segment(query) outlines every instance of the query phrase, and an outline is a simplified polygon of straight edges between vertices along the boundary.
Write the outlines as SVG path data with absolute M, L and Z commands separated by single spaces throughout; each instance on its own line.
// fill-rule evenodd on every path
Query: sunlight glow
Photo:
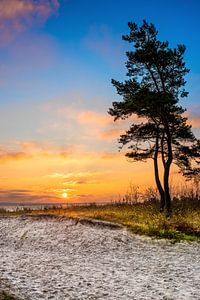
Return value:
M 62 197 L 64 198 L 68 198 L 66 197 L 68 196 L 66 192 L 64 192 L 63 194 L 62 192 Z

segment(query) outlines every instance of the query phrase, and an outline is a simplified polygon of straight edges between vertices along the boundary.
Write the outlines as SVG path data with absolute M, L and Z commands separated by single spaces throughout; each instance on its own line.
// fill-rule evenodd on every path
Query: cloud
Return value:
M 147 120 L 144 118 L 140 118 L 136 116 L 138 115 L 132 115 L 129 119 L 123 120 L 120 119 L 116 122 L 114 122 L 113 117 L 110 116 L 107 112 L 101 113 L 95 111 L 91 111 L 90 110 L 86 111 L 82 111 L 77 113 L 77 120 L 82 124 L 91 124 L 103 126 L 110 125 L 127 124 L 125 125 L 132 123 L 132 122 L 136 123 L 140 122 L 144 122 Z
M 135 115 L 133 115 L 129 118 L 125 120 L 118 119 L 115 123 L 113 119 L 107 112 L 98 112 L 94 110 L 81 110 L 81 109 L 71 105 L 67 106 L 68 107 L 62 105 L 59 109 L 55 105 L 51 107 L 51 106 L 47 104 L 42 107 L 46 114 L 51 114 L 51 123 L 45 124 L 45 126 L 39 129 L 38 133 L 43 134 L 47 132 L 54 131 L 58 136 L 61 132 L 69 138 L 73 143 L 79 141 L 87 146 L 88 143 L 95 140 L 99 142 L 103 142 L 102 147 L 106 148 L 105 147 L 105 142 L 111 143 L 127 130 L 132 123 L 146 122 L 146 119 L 142 118 L 139 118 Z
M 109 153 L 103 153 L 101 157 L 103 160 L 109 160 L 116 159 L 114 160 L 121 158 L 121 156 L 125 154 L 126 153 L 121 153 L 120 155 L 118 151 L 118 153 L 107 152 Z
M 58 0 L 40 0 L 36 1 L 32 0 L 1 0 L 0 5 L 0 10 L 1 26 L 4 26 L 1 24 L 7 20 L 14 20 L 20 22 L 21 18 L 25 18 L 28 17 L 33 19 L 33 18 L 38 16 L 42 18 L 45 20 L 51 15 L 57 12 L 59 8 L 60 5 Z M 19 26 L 19 30 L 20 28 L 22 26 Z
M 90 194 L 78 194 L 77 197 L 82 198 L 87 198 L 87 200 L 91 200 L 92 197 L 93 199 L 94 195 Z
M 28 153 L 18 152 L 7 152 L 4 150 L 3 152 L 1 149 L 0 154 L 0 161 L 3 162 L 9 161 L 12 160 L 16 160 L 14 161 L 22 159 L 30 158 L 32 157 L 27 154 Z
M 193 128 L 200 128 L 200 116 L 194 116 L 191 118 L 189 118 L 189 124 L 192 125 Z
M 61 202 L 61 200 L 59 197 L 43 194 L 33 194 L 35 193 L 31 190 L 25 189 L 1 189 L 0 192 L 0 203 L 1 205 L 6 204 L 13 204 L 13 205 L 17 204 L 36 203 L 46 203 Z
M 115 137 L 114 134 L 111 136 L 110 132 L 108 133 L 106 132 L 111 130 L 118 129 L 119 126 L 122 127 L 122 122 L 113 122 L 113 118 L 106 113 L 108 112 L 98 112 L 90 110 L 81 110 L 77 108 L 73 107 L 63 107 L 58 109 L 57 110 L 55 106 L 52 113 L 50 106 L 47 106 L 46 114 L 51 114 L 51 122 L 40 128 L 38 132 L 41 134 L 51 131 L 58 135 L 62 133 L 67 136 L 73 143 L 79 140 L 85 144 L 86 140 L 90 141 L 95 139 L 102 140 L 110 139 Z M 76 132 L 76 134 L 73 133 Z
M 92 172 L 86 171 L 88 172 L 81 172 L 63 173 L 53 173 L 45 176 L 45 177 L 55 179 L 59 179 L 64 180 L 63 183 L 65 185 L 77 185 L 88 184 L 92 184 L 97 183 L 99 178 L 103 175 L 105 175 L 105 172 Z
M 194 129 L 199 128 L 200 128 L 200 106 L 199 105 L 195 106 L 194 106 L 187 111 L 186 111 L 185 115 L 188 119 L 188 124 L 189 124 L 190 126 L 191 124 Z
M 102 173 L 101 172 L 97 172 L 85 171 L 87 172 L 83 172 L 69 173 L 67 174 L 67 178 L 74 178 L 79 179 L 92 177 L 102 175 Z
M 119 120 L 116 122 L 114 122 L 112 117 L 105 113 L 100 113 L 93 111 L 82 111 L 77 114 L 77 121 L 81 124 L 79 125 L 85 126 L 85 131 L 87 134 L 89 138 L 94 137 L 97 139 L 104 141 L 108 141 L 112 142 L 113 140 L 117 138 L 127 130 L 132 123 L 146 122 L 147 121 L 143 118 L 139 118 L 135 115 L 131 116 L 129 119 L 123 120 Z
M 101 138 L 107 140 L 118 138 L 120 138 L 118 137 L 126 131 L 124 130 L 126 129 L 122 128 L 117 129 L 119 128 L 115 129 L 111 129 L 105 130 L 103 133 L 102 131 Z
M 0 190 L 0 194 L 11 193 L 9 192 L 16 193 L 26 193 L 30 191 L 26 189 L 14 189 L 12 190 Z
M 113 122 L 112 118 L 108 115 L 102 113 L 98 113 L 94 111 L 83 111 L 78 114 L 78 121 L 82 124 L 91 124 L 98 125 L 102 126 L 109 125 L 113 124 Z
M 47 158 L 55 158 L 64 159 L 70 161 L 78 160 L 91 161 L 100 159 L 111 159 L 119 157 L 119 153 L 105 151 L 101 152 L 101 151 L 95 152 L 97 151 L 88 150 L 85 146 L 81 145 L 65 145 L 61 146 L 53 144 L 43 142 L 43 143 L 32 141 L 14 141 L 13 142 L 9 142 L 0 145 L 0 159 L 1 163 L 3 162 L 16 161 L 28 159 Z M 87 179 L 92 177 L 102 175 L 101 173 L 97 172 L 82 172 L 70 173 L 72 172 L 64 173 L 55 172 L 50 174 L 46 175 L 46 177 L 59 179 L 66 179 L 82 183 Z
M 33 141 L 17 141 L 16 143 L 22 150 L 25 153 L 33 156 L 34 155 L 38 155 L 38 154 L 46 156 L 51 155 L 68 155 L 72 153 L 72 151 L 71 146 L 67 147 L 61 147 L 54 145 L 49 144 L 51 143 L 41 143 Z
M 35 103 L 29 102 L 16 103 L 2 107 L 0 122 L 1 127 L 6 129 L 2 134 L 2 141 L 7 143 L 0 145 L 0 161 L 22 159 L 26 159 L 34 157 L 57 157 L 62 158 L 81 157 L 85 155 L 97 153 L 117 151 L 117 140 L 120 135 L 128 129 L 131 122 L 138 122 L 139 120 L 133 116 L 131 120 L 119 120 L 115 123 L 112 117 L 105 112 L 100 112 L 83 108 L 75 103 L 67 105 L 67 100 L 59 100 L 39 101 Z
M 44 177 L 55 178 L 59 178 L 63 179 L 68 178 L 69 174 L 57 173 L 52 173 L 54 174 L 50 174 Z
M 36 1 L 32 0 L 0 0 L 0 20 L 1 46 L 5 45 L 11 41 L 15 36 L 15 35 L 20 33 L 35 25 L 42 25 L 51 15 L 55 14 L 58 10 L 60 5 L 58 0 L 40 0 Z
M 193 128 L 200 128 L 200 115 L 190 115 L 189 113 L 188 118 L 188 122 L 191 126 L 192 125 Z
M 2 162 L 6 162 L 12 160 L 16 161 L 24 159 L 30 159 L 34 157 L 55 157 L 66 158 L 70 156 L 75 153 L 75 151 L 74 147 L 70 145 L 68 146 L 58 146 L 47 143 L 42 143 L 31 141 L 19 141 L 15 142 L 10 143 L 12 144 L 7 143 L 7 145 L 0 145 L 0 161 Z

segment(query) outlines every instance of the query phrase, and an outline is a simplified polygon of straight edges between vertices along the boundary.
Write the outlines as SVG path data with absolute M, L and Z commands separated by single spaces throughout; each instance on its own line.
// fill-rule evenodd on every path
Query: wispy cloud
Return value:
M 96 160 L 109 159 L 107 158 L 113 159 L 120 154 L 116 152 L 102 151 L 93 151 L 88 149 L 83 145 L 58 145 L 45 142 L 42 143 L 33 141 L 13 141 L 6 144 L 0 144 L 0 162 L 17 161 L 26 159 L 43 158 L 58 158 L 71 161 L 72 160 Z M 97 172 L 91 172 L 80 172 L 72 173 L 68 172 L 67 174 L 63 173 L 55 172 L 46 176 L 50 178 L 55 178 L 75 180 L 81 182 L 83 178 L 96 176 L 101 174 Z
M 58 0 L 36 0 L 38 1 L 30 0 L 1 0 L 0 5 L 0 10 L 1 26 L 4 26 L 4 22 L 8 20 L 14 20 L 14 24 L 17 25 L 16 29 L 19 30 L 24 26 L 23 22 L 23 18 L 29 18 L 33 20 L 36 17 L 40 17 L 43 21 L 51 15 L 57 12 L 59 8 L 60 5 Z
M 186 111 L 185 115 L 188 119 L 188 124 L 192 125 L 193 129 L 200 128 L 200 106 L 198 105 L 195 106 L 191 107 L 190 108 L 188 111 Z
M 4 162 L 12 160 L 16 160 L 29 159 L 35 157 L 57 157 L 66 158 L 72 155 L 75 151 L 74 147 L 70 145 L 68 146 L 60 146 L 52 145 L 48 143 L 42 143 L 31 141 L 15 141 L 17 142 L 13 142 L 9 145 L 1 145 L 0 148 L 0 162 Z
M 82 124 L 91 124 L 98 125 L 102 126 L 109 125 L 113 124 L 113 121 L 111 117 L 107 114 L 102 113 L 98 113 L 94 111 L 83 111 L 79 113 L 77 117 L 78 121 Z
M 131 123 L 145 122 L 147 120 L 140 118 L 140 119 L 135 115 L 134 115 L 130 118 L 126 120 L 119 120 L 116 122 L 113 121 L 113 118 L 106 113 L 100 113 L 93 111 L 83 111 L 77 114 L 77 121 L 83 126 L 85 126 L 85 128 L 89 137 L 93 136 L 95 138 L 104 141 L 108 141 L 112 142 L 115 138 L 116 139 L 123 133 L 128 129 Z
M 193 128 L 200 128 L 200 115 L 198 116 L 194 116 L 189 118 L 189 121 L 188 121 L 190 125 L 192 125 Z
M 102 148 L 106 149 L 105 148 L 105 142 L 111 143 L 115 140 L 116 141 L 119 136 L 127 130 L 132 123 L 137 123 L 147 121 L 143 118 L 138 118 L 135 114 L 128 119 L 124 120 L 119 120 L 114 122 L 113 118 L 108 114 L 106 110 L 102 112 L 99 112 L 95 110 L 86 110 L 86 109 L 70 105 L 67 106 L 62 104 L 59 108 L 54 104 L 52 107 L 47 103 L 40 108 L 45 112 L 46 115 L 51 115 L 50 123 L 45 123 L 43 127 L 40 128 L 38 132 L 41 134 L 44 134 L 51 131 L 58 135 L 61 133 L 66 135 L 69 139 L 73 141 L 72 144 L 78 140 L 87 147 L 88 143 L 95 140 L 102 144 Z
M 35 194 L 32 190 L 24 189 L 1 189 L 0 192 L 0 204 L 16 204 L 21 203 L 19 204 L 32 203 L 42 203 L 61 202 L 61 200 L 59 197 L 53 196 L 46 194 Z
M 103 133 L 102 131 L 101 138 L 106 140 L 110 140 L 114 139 L 119 138 L 119 136 L 125 132 L 125 129 L 123 128 L 115 128 L 117 129 L 113 128 L 115 129 L 111 129 L 105 130 Z
M 62 173 L 54 173 L 44 176 L 47 178 L 58 179 L 63 180 L 63 184 L 66 185 L 71 185 L 93 184 L 98 182 L 98 181 L 100 177 L 105 175 L 106 171 L 104 172 L 92 172 L 86 171 L 88 172 L 80 172 Z
M 38 24 L 40 25 L 44 23 L 51 15 L 57 13 L 60 5 L 58 0 L 40 0 L 36 1 L 32 0 L 0 0 L 0 25 L 1 41 L 0 45 L 6 44 L 12 40 L 16 34 L 20 33 L 33 26 Z
M 0 154 L 0 161 L 3 162 L 9 161 L 12 160 L 18 160 L 22 159 L 31 158 L 31 156 L 26 153 L 22 152 L 8 152 L 4 150 L 2 151 L 1 149 Z

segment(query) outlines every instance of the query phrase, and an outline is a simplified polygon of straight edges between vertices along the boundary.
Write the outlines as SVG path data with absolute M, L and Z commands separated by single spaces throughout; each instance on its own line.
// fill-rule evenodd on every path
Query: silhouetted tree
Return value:
M 154 165 L 154 172 L 156 184 L 160 195 L 160 200 L 161 210 L 165 209 L 168 214 L 171 210 L 171 199 L 169 189 L 169 181 L 170 169 L 172 162 L 176 163 L 184 175 L 191 176 L 199 172 L 198 166 L 194 172 L 193 161 L 199 164 L 200 150 L 199 143 L 192 133 L 191 128 L 187 123 L 187 118 L 183 116 L 184 110 L 178 103 L 180 97 L 186 97 L 188 93 L 184 89 L 185 82 L 184 77 L 189 71 L 186 67 L 183 58 L 186 46 L 180 45 L 173 49 L 169 48 L 168 42 L 162 42 L 157 39 L 158 32 L 152 23 L 148 24 L 144 19 L 142 26 L 138 27 L 136 23 L 128 23 L 130 30 L 130 34 L 122 37 L 126 42 L 133 43 L 134 49 L 126 53 L 128 59 L 126 64 L 128 80 L 121 82 L 112 79 L 112 83 L 116 88 L 118 94 L 124 98 L 121 102 L 113 102 L 113 107 L 109 109 L 109 114 L 113 116 L 115 121 L 120 118 L 125 119 L 135 114 L 140 118 L 144 118 L 146 121 L 138 124 L 132 124 L 125 134 L 121 135 L 119 141 L 123 146 L 129 144 L 130 151 L 125 155 L 133 161 L 143 161 L 153 157 Z M 163 183 L 160 177 L 158 159 L 161 158 L 163 169 Z

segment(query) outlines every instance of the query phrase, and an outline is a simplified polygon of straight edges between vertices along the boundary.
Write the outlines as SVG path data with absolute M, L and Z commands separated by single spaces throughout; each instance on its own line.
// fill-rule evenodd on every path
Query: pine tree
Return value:
M 129 152 L 125 155 L 134 161 L 143 161 L 153 157 L 154 165 L 154 172 L 155 180 L 160 196 L 160 204 L 161 210 L 165 210 L 168 215 L 171 211 L 171 199 L 169 189 L 169 180 L 170 170 L 172 162 L 176 163 L 183 174 L 190 176 L 199 173 L 199 167 L 194 168 L 193 161 L 198 164 L 200 156 L 200 143 L 195 137 L 191 130 L 191 126 L 187 125 L 187 118 L 183 116 L 184 110 L 178 103 L 180 98 L 186 97 L 188 94 L 184 88 L 185 82 L 184 77 L 189 71 L 186 67 L 183 58 L 186 46 L 180 45 L 173 49 L 169 48 L 169 42 L 162 42 L 157 39 L 158 32 L 152 23 L 148 24 L 144 19 L 142 26 L 138 27 L 136 23 L 128 23 L 130 30 L 130 34 L 122 37 L 126 41 L 134 45 L 133 50 L 126 53 L 128 59 L 126 64 L 128 80 L 121 82 L 114 80 L 112 82 L 116 89 L 118 94 L 124 98 L 119 102 L 113 102 L 113 107 L 109 109 L 109 114 L 113 116 L 115 121 L 120 118 L 125 119 L 135 113 L 139 118 L 143 118 L 147 121 L 137 124 L 132 124 L 125 134 L 121 135 L 119 141 L 123 147 L 128 144 Z M 159 159 L 161 157 L 164 173 L 163 183 L 160 178 Z

